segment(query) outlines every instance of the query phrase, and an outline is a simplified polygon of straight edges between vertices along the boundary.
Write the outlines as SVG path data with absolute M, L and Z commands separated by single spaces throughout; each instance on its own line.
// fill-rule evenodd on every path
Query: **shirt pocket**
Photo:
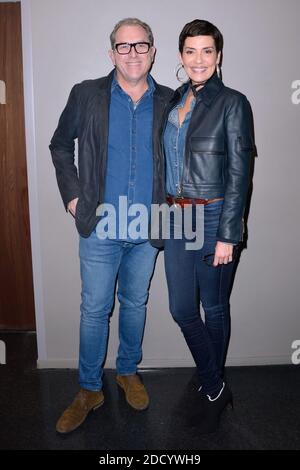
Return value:
M 201 183 L 212 184 L 223 184 L 224 182 L 225 143 L 223 138 L 213 137 L 192 137 L 190 143 L 190 148 L 189 163 L 188 167 L 189 171 L 189 182 L 197 184 Z

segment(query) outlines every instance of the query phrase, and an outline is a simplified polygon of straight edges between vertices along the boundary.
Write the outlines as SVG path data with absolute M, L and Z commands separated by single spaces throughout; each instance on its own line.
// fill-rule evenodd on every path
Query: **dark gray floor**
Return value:
M 197 381 L 194 368 L 153 370 L 140 373 L 150 395 L 151 403 L 148 410 L 141 412 L 134 411 L 125 402 L 123 392 L 119 390 L 115 382 L 115 371 L 106 370 L 104 387 L 105 404 L 96 411 L 91 413 L 85 423 L 77 430 L 65 437 L 55 432 L 55 423 L 63 409 L 68 405 L 77 391 L 77 372 L 73 370 L 37 370 L 35 366 L 36 356 L 35 334 L 4 334 L 0 332 L 0 338 L 7 343 L 7 365 L 0 365 L 0 449 L 39 449 L 154 450 L 257 449 L 300 449 L 300 366 L 227 367 L 227 378 L 234 395 L 234 410 L 225 410 L 218 433 L 200 437 L 197 433 L 197 425 L 192 424 L 198 405 Z

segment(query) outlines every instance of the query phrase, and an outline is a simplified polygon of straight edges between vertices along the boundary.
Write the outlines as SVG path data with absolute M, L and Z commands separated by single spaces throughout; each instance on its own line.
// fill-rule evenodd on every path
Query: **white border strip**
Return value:
M 33 77 L 32 44 L 31 15 L 31 7 L 30 0 L 21 0 L 22 43 L 23 59 L 24 107 L 25 105 L 25 128 L 26 148 L 27 168 L 29 203 L 29 212 L 31 241 L 33 276 L 35 306 L 36 324 L 37 333 L 38 355 L 39 360 L 46 360 L 47 356 L 45 336 L 45 326 L 44 305 L 42 291 L 42 270 L 40 240 L 38 204 L 37 165 L 35 131 L 34 104 Z

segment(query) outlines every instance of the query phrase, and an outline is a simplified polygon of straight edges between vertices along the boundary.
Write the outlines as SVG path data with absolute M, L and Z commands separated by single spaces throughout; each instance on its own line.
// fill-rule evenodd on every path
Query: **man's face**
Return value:
M 115 49 L 109 51 L 110 58 L 115 66 L 117 74 L 117 78 L 120 82 L 124 81 L 129 84 L 135 84 L 146 79 L 148 73 L 154 59 L 155 49 L 152 45 L 147 53 L 140 54 L 136 52 L 133 46 L 129 54 L 119 54 Z M 146 31 L 141 26 L 135 25 L 124 25 L 117 30 L 115 44 L 126 43 L 149 42 L 149 41 Z

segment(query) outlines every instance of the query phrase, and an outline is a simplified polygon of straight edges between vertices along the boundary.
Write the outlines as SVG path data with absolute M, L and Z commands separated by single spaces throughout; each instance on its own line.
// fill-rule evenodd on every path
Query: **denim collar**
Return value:
M 148 88 L 145 93 L 149 94 L 152 96 L 155 90 L 155 85 L 154 80 L 150 74 L 148 74 L 147 78 Z M 118 88 L 124 92 L 124 91 L 120 86 L 116 78 L 116 71 L 114 71 L 113 80 L 112 79 L 111 89 L 111 93 L 113 93 L 116 88 Z

